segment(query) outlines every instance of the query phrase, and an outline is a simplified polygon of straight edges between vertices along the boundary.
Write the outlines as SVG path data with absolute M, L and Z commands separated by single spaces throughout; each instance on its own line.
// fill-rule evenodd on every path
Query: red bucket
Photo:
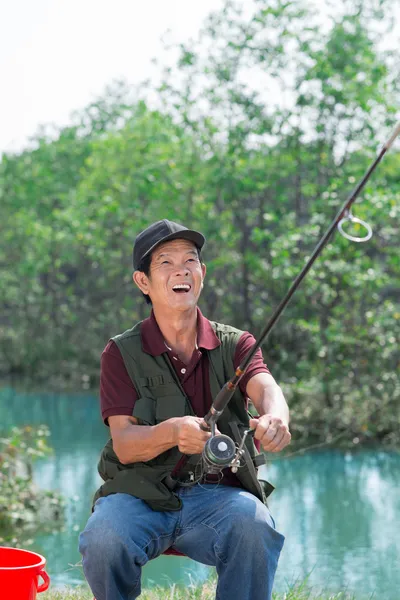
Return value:
M 46 560 L 43 556 L 33 552 L 25 550 L 0 546 L 0 596 L 1 600 L 35 600 L 38 592 L 43 592 L 47 590 L 51 580 L 45 570 Z M 43 583 L 39 584 L 39 577 L 43 578 Z

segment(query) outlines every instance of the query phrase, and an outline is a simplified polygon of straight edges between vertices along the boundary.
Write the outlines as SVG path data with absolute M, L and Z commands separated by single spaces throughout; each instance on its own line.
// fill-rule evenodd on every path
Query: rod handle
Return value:
M 219 413 L 223 411 L 229 402 L 235 391 L 235 386 L 232 385 L 230 380 L 224 384 L 224 385 L 219 392 L 213 402 L 212 409 L 216 412 L 214 413 Z

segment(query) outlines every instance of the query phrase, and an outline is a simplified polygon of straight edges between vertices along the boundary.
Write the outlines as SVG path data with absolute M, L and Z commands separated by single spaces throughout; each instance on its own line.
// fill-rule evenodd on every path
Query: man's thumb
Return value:
M 249 425 L 251 429 L 256 429 L 258 422 L 258 418 L 251 418 L 249 422 Z

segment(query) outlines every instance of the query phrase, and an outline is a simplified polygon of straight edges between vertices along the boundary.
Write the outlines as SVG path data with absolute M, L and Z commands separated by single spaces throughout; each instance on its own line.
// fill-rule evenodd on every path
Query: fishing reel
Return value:
M 209 438 L 206 443 L 202 455 L 204 473 L 212 474 L 218 474 L 223 469 L 230 466 L 235 458 L 237 449 L 235 443 L 229 436 L 221 434 L 222 435 L 216 435 Z
M 240 461 L 245 452 L 244 447 L 245 442 L 248 435 L 254 435 L 254 430 L 247 429 L 244 433 L 243 437 L 239 446 L 237 447 L 234 441 L 228 436 L 223 434 L 213 435 L 207 440 L 202 454 L 203 472 L 210 474 L 217 474 L 225 468 L 230 467 L 233 473 L 236 473 L 240 465 Z

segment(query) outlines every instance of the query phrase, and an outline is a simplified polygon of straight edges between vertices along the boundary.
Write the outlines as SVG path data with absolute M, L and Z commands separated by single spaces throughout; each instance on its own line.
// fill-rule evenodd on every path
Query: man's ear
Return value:
M 203 281 L 206 275 L 206 266 L 203 262 L 201 265 L 202 271 L 203 279 Z
M 146 274 L 144 272 L 140 271 L 135 271 L 132 277 L 134 282 L 140 290 L 142 293 L 147 294 L 149 293 L 149 287 L 148 278 Z

